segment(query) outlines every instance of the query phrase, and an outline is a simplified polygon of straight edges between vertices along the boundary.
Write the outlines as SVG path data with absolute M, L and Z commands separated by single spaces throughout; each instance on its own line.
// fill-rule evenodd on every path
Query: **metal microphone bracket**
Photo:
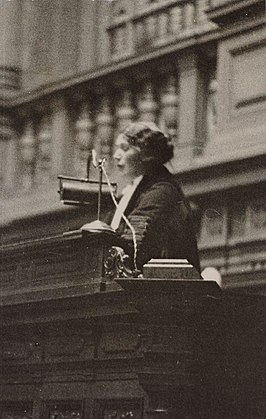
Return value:
M 95 205 L 97 202 L 98 208 L 98 214 L 97 218 L 99 219 L 100 215 L 102 201 L 110 201 L 110 191 L 108 183 L 102 181 L 102 166 L 104 163 L 105 159 L 101 159 L 97 165 L 96 169 L 99 169 L 99 181 L 89 180 L 89 168 L 91 156 L 90 155 L 88 159 L 87 172 L 87 178 L 82 178 L 58 175 L 59 183 L 59 192 L 60 199 L 63 204 L 70 205 L 78 205 L 82 206 L 87 205 Z M 115 194 L 117 187 L 116 183 L 111 183 L 112 190 Z
M 80 230 L 96 233 L 104 231 L 108 233 L 115 234 L 115 231 L 108 225 L 100 220 L 103 201 L 107 205 L 111 203 L 110 186 L 107 182 L 103 182 L 103 166 L 105 162 L 105 158 L 97 160 L 95 151 L 93 150 L 89 155 L 87 165 L 87 177 L 85 178 L 72 177 L 59 175 L 58 177 L 59 181 L 59 193 L 61 202 L 68 205 L 77 205 L 81 206 L 88 205 L 94 206 L 97 205 L 97 220 L 84 225 Z M 89 169 L 92 156 L 93 160 L 93 165 L 99 172 L 99 181 L 89 180 Z M 112 192 L 115 193 L 117 188 L 116 183 L 111 183 Z
M 100 220 L 101 212 L 101 208 L 103 193 L 103 166 L 105 162 L 105 158 L 101 159 L 96 163 L 96 158 L 94 154 L 93 159 L 93 163 L 94 167 L 98 168 L 99 172 L 98 193 L 97 216 L 97 220 L 94 221 L 84 225 L 81 229 L 84 233 L 84 231 L 92 233 L 100 233 L 104 232 L 110 234 L 116 235 L 116 233 L 111 226 Z M 110 193 L 108 184 L 108 192 Z

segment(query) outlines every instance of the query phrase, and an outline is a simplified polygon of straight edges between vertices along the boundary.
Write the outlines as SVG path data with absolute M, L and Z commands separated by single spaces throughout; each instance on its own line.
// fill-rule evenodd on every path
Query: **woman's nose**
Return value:
M 121 150 L 119 149 L 117 149 L 114 154 L 113 157 L 115 160 L 120 160 L 121 156 Z

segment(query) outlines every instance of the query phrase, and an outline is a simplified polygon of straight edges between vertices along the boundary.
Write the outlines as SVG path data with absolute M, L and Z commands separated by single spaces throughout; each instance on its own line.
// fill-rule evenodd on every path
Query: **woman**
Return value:
M 174 177 L 163 165 L 173 157 L 173 146 L 168 138 L 155 124 L 148 122 L 136 122 L 129 125 L 123 133 L 118 136 L 116 143 L 116 150 L 113 158 L 122 177 L 126 179 L 129 186 L 126 188 L 113 217 L 111 225 L 117 232 L 121 240 L 121 245 L 132 258 L 134 254 L 134 247 L 132 229 L 134 230 L 137 247 L 136 264 L 139 269 L 152 258 L 170 258 L 187 259 L 200 273 L 200 266 L 195 235 L 193 231 L 191 212 L 188 202 Z M 128 224 L 123 215 L 128 219 Z

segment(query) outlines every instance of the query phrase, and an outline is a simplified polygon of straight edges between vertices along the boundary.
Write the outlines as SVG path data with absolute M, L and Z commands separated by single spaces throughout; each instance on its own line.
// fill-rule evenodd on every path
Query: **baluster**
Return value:
M 141 48 L 142 47 L 144 46 L 145 42 L 145 24 L 143 20 L 141 20 L 137 22 L 135 26 L 135 34 L 137 47 Z
M 197 21 L 202 24 L 208 22 L 208 17 L 207 19 L 206 11 L 208 8 L 208 4 L 209 4 L 208 0 L 197 0 L 196 4 L 197 12 Z
M 111 56 L 114 56 L 116 53 L 116 29 L 112 29 L 110 32 L 110 50 Z
M 177 81 L 175 77 L 172 75 L 167 78 L 167 79 L 163 87 L 161 95 L 161 125 L 164 125 L 167 130 L 174 140 L 177 136 L 178 122 L 178 106 L 179 98 L 178 94 Z
M 127 50 L 128 39 L 127 34 L 127 28 L 125 25 L 121 25 L 115 29 L 114 36 L 114 54 L 120 55 L 124 54 Z
M 39 183 L 45 183 L 49 180 L 50 176 L 51 165 L 52 153 L 52 137 L 51 120 L 50 116 L 43 116 L 40 122 L 39 131 L 37 137 L 38 143 L 37 166 L 37 178 Z
M 149 40 L 152 41 L 156 38 L 157 30 L 157 17 L 156 15 L 152 15 L 148 17 L 146 21 L 147 29 L 147 35 Z
M 97 126 L 97 131 L 96 142 L 94 145 L 98 156 L 107 158 L 106 166 L 110 169 L 110 164 L 112 151 L 113 133 L 113 117 L 110 98 L 108 97 L 104 97 L 101 102 L 101 104 L 96 118 Z
M 211 140 L 215 129 L 217 124 L 217 98 L 218 84 L 216 80 L 215 75 L 213 75 L 210 79 L 208 87 L 207 108 L 207 134 L 208 140 Z
M 148 81 L 144 85 L 143 91 L 140 98 L 138 105 L 139 115 L 139 119 L 143 121 L 147 121 L 156 122 L 156 118 L 157 104 L 154 98 L 154 91 L 152 83 Z
M 180 32 L 180 31 L 182 27 L 182 11 L 181 6 L 174 6 L 170 11 L 170 32 L 174 34 Z
M 116 113 L 118 123 L 117 124 L 117 128 L 119 132 L 123 131 L 135 117 L 135 109 L 133 108 L 132 101 L 132 96 L 131 92 L 127 89 L 122 93 L 122 96 L 118 107 Z
M 184 5 L 184 28 L 188 30 L 191 30 L 194 25 L 195 21 L 195 9 L 193 4 L 189 3 L 188 3 Z
M 21 155 L 23 164 L 22 177 L 22 188 L 27 190 L 31 188 L 34 182 L 34 171 L 36 159 L 36 138 L 34 134 L 33 122 L 31 121 L 26 123 L 25 129 L 20 141 L 21 147 Z
M 123 50 L 124 42 L 123 26 L 119 26 L 116 30 L 117 31 L 116 44 L 116 49 L 115 47 L 116 54 L 121 54 Z
M 158 17 L 158 36 L 159 38 L 163 38 L 167 35 L 168 29 L 168 13 L 166 12 L 161 12 Z
M 82 103 L 80 113 L 75 125 L 76 131 L 76 142 L 77 144 L 75 160 L 75 170 L 78 176 L 86 176 L 87 162 L 89 152 L 92 148 L 92 141 L 93 143 L 92 134 L 93 124 L 90 113 L 89 109 L 89 105 L 86 103 Z

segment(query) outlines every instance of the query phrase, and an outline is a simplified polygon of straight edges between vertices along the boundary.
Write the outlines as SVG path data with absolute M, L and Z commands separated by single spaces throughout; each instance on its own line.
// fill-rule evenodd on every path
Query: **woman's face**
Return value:
M 129 143 L 125 136 L 119 135 L 115 143 L 116 150 L 113 156 L 117 167 L 121 175 L 125 176 L 129 178 L 134 178 L 138 176 L 143 174 L 143 164 L 141 160 L 140 149 L 137 147 Z

